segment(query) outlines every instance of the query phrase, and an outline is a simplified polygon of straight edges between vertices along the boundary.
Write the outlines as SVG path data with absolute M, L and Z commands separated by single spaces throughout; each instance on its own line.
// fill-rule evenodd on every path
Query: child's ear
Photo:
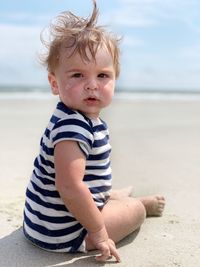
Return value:
M 51 86 L 52 92 L 54 95 L 58 95 L 59 93 L 58 85 L 55 75 L 51 73 L 48 73 L 48 79 Z

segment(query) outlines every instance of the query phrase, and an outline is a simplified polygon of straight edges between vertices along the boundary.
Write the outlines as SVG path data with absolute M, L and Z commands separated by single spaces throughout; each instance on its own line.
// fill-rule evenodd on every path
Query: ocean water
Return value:
M 135 101 L 149 101 L 147 100 L 156 101 L 161 101 L 159 100 L 166 101 L 200 101 L 200 90 L 171 90 L 173 89 L 167 90 L 158 89 L 154 90 L 143 90 L 145 89 L 137 90 L 133 89 L 131 90 L 121 89 L 117 88 L 115 94 L 115 99 Z M 41 100 L 48 99 L 53 97 L 51 92 L 50 87 L 46 86 L 7 86 L 0 86 L 0 100 L 13 99 L 19 100 L 28 99 L 34 99 Z

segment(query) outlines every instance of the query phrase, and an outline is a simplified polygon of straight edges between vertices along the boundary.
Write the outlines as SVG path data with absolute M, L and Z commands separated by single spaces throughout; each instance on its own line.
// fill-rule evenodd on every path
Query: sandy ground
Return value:
M 110 128 L 113 151 L 112 162 L 114 178 L 114 187 L 119 188 L 131 184 L 134 188 L 134 195 L 138 196 L 161 193 L 165 195 L 167 202 L 166 209 L 163 218 L 148 218 L 138 232 L 133 234 L 120 243 L 118 247 L 123 261 L 113 265 L 122 267 L 169 267 L 173 266 L 190 267 L 200 266 L 200 188 L 200 101 L 177 102 L 173 101 L 146 101 L 114 100 L 113 104 L 101 116 L 107 120 Z M 70 255 L 66 254 L 57 254 L 43 251 L 31 245 L 24 239 L 21 228 L 25 189 L 32 169 L 32 163 L 38 150 L 39 139 L 47 123 L 55 104 L 55 98 L 43 100 L 0 100 L 0 160 L 1 164 L 0 181 L 1 192 L 0 197 L 0 267 L 9 267 L 80 266 L 113 266 L 112 260 L 104 265 L 95 263 L 94 257 L 95 253 Z

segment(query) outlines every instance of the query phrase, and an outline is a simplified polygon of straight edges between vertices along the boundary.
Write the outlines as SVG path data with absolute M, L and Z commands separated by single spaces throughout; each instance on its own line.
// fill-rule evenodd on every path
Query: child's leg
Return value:
M 139 197 L 138 199 L 142 202 L 145 207 L 147 216 L 162 216 L 165 204 L 165 200 L 163 196 L 155 195 L 156 196 Z M 132 195 L 133 190 L 132 186 L 131 186 L 116 190 L 111 191 L 111 194 L 110 199 L 120 200 L 121 199 L 124 197 L 131 197 Z
M 164 198 L 160 196 L 149 196 L 151 197 L 146 197 L 135 199 L 137 198 L 126 197 L 111 199 L 108 202 L 103 208 L 102 213 L 105 223 L 108 234 L 111 239 L 116 243 L 118 242 L 140 227 L 144 220 L 146 216 L 161 216 L 164 208 L 165 202 Z M 95 249 L 93 245 L 90 240 L 86 238 L 86 246 L 87 250 L 91 250 Z

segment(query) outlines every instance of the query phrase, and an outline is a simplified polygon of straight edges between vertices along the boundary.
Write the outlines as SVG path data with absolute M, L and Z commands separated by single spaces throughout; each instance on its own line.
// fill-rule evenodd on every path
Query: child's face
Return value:
M 59 64 L 55 71 L 55 74 L 49 74 L 49 80 L 54 94 L 58 95 L 63 103 L 70 108 L 78 110 L 84 113 L 87 117 L 92 118 L 97 118 L 102 108 L 103 108 L 109 105 L 112 99 L 114 93 L 115 81 L 115 72 L 112 58 L 110 54 L 107 50 L 103 48 L 99 48 L 96 55 L 96 61 L 92 60 L 87 62 L 83 61 L 78 53 L 75 54 L 68 58 L 69 52 L 71 51 L 61 51 L 61 55 L 60 57 Z

